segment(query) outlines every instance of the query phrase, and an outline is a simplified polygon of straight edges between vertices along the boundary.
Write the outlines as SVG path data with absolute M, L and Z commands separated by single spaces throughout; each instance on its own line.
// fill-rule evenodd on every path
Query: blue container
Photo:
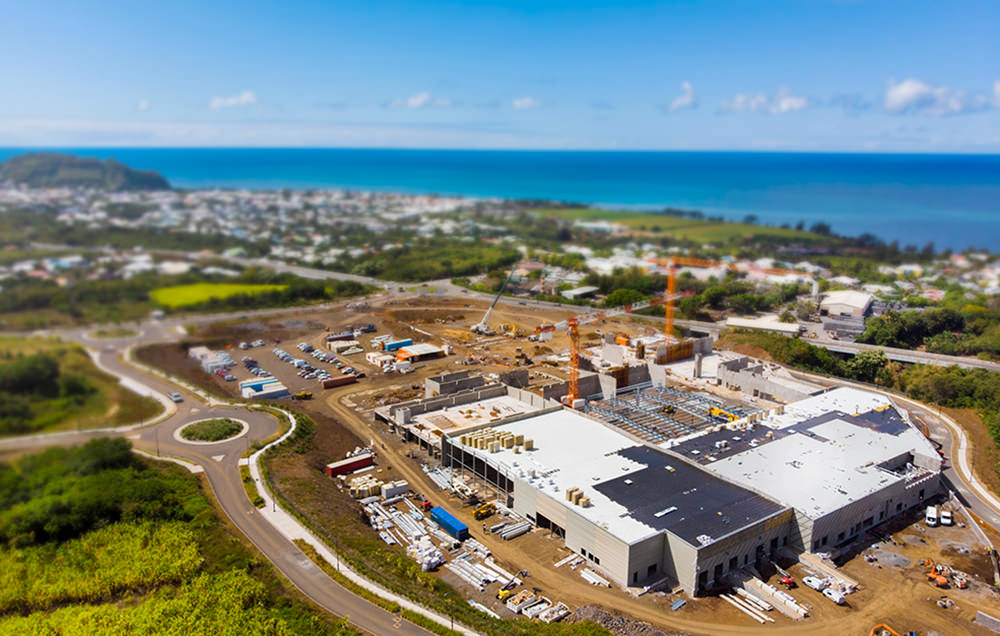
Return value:
M 469 538 L 469 532 L 468 527 L 453 516 L 442 507 L 436 507 L 431 510 L 430 516 L 432 520 L 436 522 L 444 531 L 459 541 L 463 541 Z
M 387 342 L 384 347 L 384 350 L 388 352 L 397 350 L 402 347 L 414 345 L 412 338 L 398 340 L 389 342 Z

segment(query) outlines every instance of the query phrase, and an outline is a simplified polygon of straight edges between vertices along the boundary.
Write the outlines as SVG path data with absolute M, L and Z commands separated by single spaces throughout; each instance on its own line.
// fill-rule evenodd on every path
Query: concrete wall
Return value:
M 407 402 L 392 406 L 389 410 L 389 415 L 392 420 L 401 425 L 407 424 L 413 416 L 449 407 L 478 401 L 503 395 L 508 391 L 506 386 L 499 384 L 492 384 L 477 390 L 471 390 L 449 395 L 444 395 L 434 398 Z
M 748 357 L 741 357 L 736 359 L 718 363 L 718 378 L 724 387 L 731 390 L 741 391 L 749 395 L 760 396 L 790 402 L 808 398 L 810 394 L 767 377 L 764 365 L 752 363 Z
M 426 378 L 424 382 L 424 388 L 425 398 L 430 398 L 439 395 L 446 395 L 465 390 L 472 389 L 485 384 L 485 379 L 479 375 L 473 375 L 471 371 L 467 370 Z
M 915 506 L 921 506 L 940 491 L 940 474 L 931 474 L 924 480 L 909 486 L 901 479 L 880 490 L 830 513 L 813 521 L 811 534 L 804 550 L 813 552 L 827 551 L 857 535 Z M 921 490 L 925 494 L 920 497 Z
M 581 372 L 579 378 L 578 384 L 580 393 L 584 397 L 590 395 L 597 394 L 602 391 L 598 374 Z M 553 399 L 557 400 L 568 393 L 569 385 L 568 381 L 551 384 L 542 388 L 542 395 L 547 399 Z
M 797 532 L 794 523 L 794 511 L 789 508 L 777 513 L 750 526 L 740 529 L 705 546 L 697 548 L 697 560 L 694 568 L 694 586 L 701 571 L 707 573 L 707 586 L 718 584 L 727 574 L 747 565 L 754 565 L 759 555 L 765 560 L 771 560 L 782 547 L 793 544 L 793 537 Z M 693 592 L 695 588 L 688 589 L 691 579 L 680 581 L 687 591 Z M 687 577 L 685 568 L 680 571 Z
M 506 372 L 500 374 L 500 380 L 502 383 L 513 387 L 522 388 L 526 386 L 530 383 L 530 377 L 529 370 L 525 368 L 521 369 L 516 369 Z

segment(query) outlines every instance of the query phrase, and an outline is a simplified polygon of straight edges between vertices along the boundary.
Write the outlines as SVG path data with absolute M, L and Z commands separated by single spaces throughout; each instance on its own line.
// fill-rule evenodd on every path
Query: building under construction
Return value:
M 479 488 L 481 498 L 493 495 L 517 513 L 564 539 L 567 545 L 618 584 L 632 586 L 663 584 L 699 594 L 747 575 L 747 567 L 767 564 L 779 550 L 836 552 L 872 528 L 938 494 L 941 463 L 933 446 L 885 396 L 842 387 L 783 407 L 762 411 L 725 403 L 713 397 L 652 384 L 619 396 L 615 391 L 588 404 L 586 412 L 555 406 L 441 435 L 441 464 L 458 471 Z

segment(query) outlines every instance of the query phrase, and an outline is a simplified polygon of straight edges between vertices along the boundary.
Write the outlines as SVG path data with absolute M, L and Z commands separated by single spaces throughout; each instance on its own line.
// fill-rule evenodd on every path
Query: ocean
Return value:
M 359 149 L 80 148 L 50 149 L 99 158 L 113 157 L 133 167 L 158 171 L 179 188 L 328 188 L 450 194 L 478 197 L 533 198 L 577 202 L 600 206 L 656 210 L 668 207 L 697 210 L 737 221 L 751 214 L 768 225 L 827 222 L 836 233 L 854 236 L 869 232 L 885 240 L 921 247 L 931 241 L 939 248 L 979 247 L 996 251 L 1000 233 L 1000 155 L 856 154 L 720 152 L 493 151 Z M 29 149 L 0 148 L 0 161 Z

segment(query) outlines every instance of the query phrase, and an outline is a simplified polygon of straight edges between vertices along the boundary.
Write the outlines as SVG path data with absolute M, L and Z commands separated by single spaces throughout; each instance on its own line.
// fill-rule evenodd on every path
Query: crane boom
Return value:
M 491 331 L 488 321 L 492 312 L 502 295 L 513 273 L 513 270 L 510 271 L 504 280 L 496 296 L 479 323 L 469 329 L 475 333 L 484 334 L 489 334 Z

